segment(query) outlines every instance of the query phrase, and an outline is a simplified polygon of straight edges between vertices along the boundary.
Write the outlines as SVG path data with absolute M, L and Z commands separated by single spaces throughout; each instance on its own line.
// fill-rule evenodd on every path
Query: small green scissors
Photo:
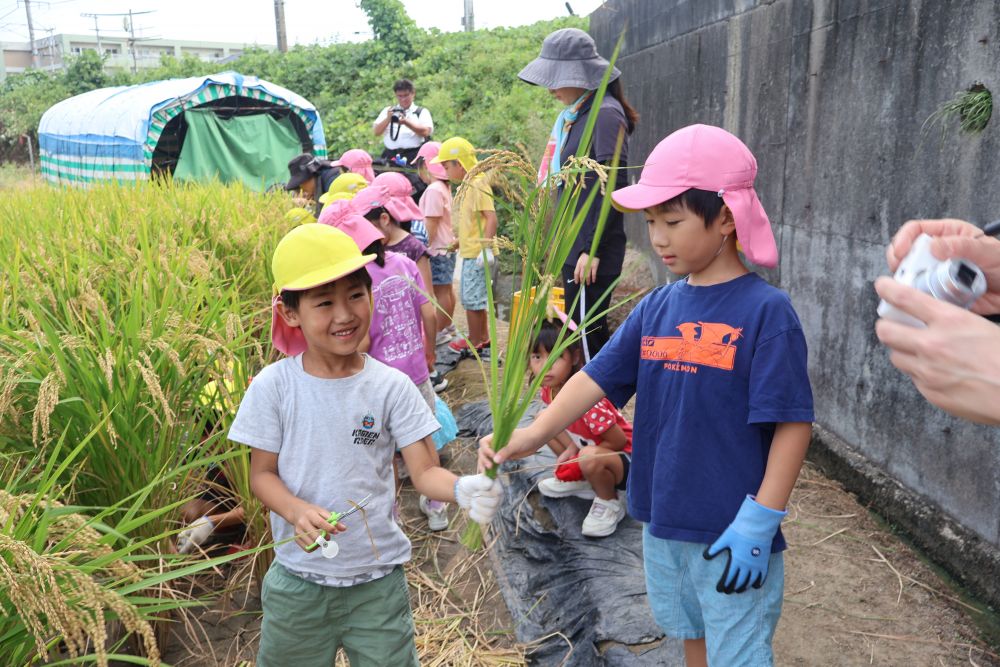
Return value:
M 335 558 L 339 552 L 339 546 L 332 539 L 328 541 L 326 531 L 322 531 L 313 544 L 306 548 L 306 551 L 313 552 L 319 547 L 324 558 Z M 327 521 L 332 525 L 365 507 L 372 498 L 372 494 L 369 494 L 358 503 L 355 503 L 352 508 L 342 513 L 333 511 Z

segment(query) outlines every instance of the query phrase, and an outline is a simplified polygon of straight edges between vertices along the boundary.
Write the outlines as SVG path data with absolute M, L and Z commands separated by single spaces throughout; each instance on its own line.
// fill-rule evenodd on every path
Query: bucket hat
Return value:
M 369 184 L 374 178 L 374 172 L 372 167 L 373 161 L 371 155 L 362 149 L 350 149 L 341 155 L 339 159 L 331 163 L 331 166 L 341 166 L 355 173 L 361 174 Z
M 747 258 L 755 264 L 766 267 L 776 267 L 778 254 L 770 222 L 753 186 L 757 171 L 756 159 L 746 145 L 734 135 L 719 127 L 697 124 L 679 129 L 662 140 L 649 155 L 641 172 L 639 182 L 613 192 L 612 200 L 620 209 L 640 210 L 661 204 L 692 188 L 717 192 L 733 214 L 737 238 Z
M 369 182 L 363 175 L 352 172 L 349 172 L 338 175 L 332 182 L 328 190 L 319 199 L 320 203 L 325 204 L 333 200 L 336 195 L 343 194 L 347 194 L 351 197 L 362 189 L 368 186 Z
M 294 228 L 284 236 L 278 244 L 272 258 L 272 273 L 277 294 L 272 301 L 272 323 L 271 332 L 272 342 L 276 349 L 289 356 L 298 355 L 308 347 L 299 327 L 290 327 L 279 314 L 280 293 L 285 290 L 302 291 L 340 279 L 363 267 L 375 258 L 374 254 L 362 255 L 354 241 L 345 233 L 330 226 L 316 223 L 307 223 Z
M 439 164 L 448 160 L 458 160 L 466 171 L 470 171 L 478 162 L 473 145 L 467 140 L 461 137 L 456 136 L 448 139 L 442 143 L 437 156 L 430 160 L 430 164 Z
M 383 186 L 391 197 L 384 207 L 397 222 L 404 222 L 423 219 L 423 214 L 412 199 L 413 187 L 408 178 L 399 172 L 383 172 L 373 180 L 372 186 Z
M 423 143 L 418 151 L 415 161 L 415 164 L 419 165 L 421 160 L 425 161 L 429 173 L 435 178 L 439 180 L 447 180 L 447 175 L 442 166 L 438 163 L 433 163 L 432 160 L 438 155 L 441 146 L 441 142 L 433 141 Z
M 324 161 L 309 153 L 303 153 L 291 159 L 288 164 L 290 178 L 283 188 L 287 191 L 297 190 L 304 182 L 313 177 L 327 164 Z
M 319 223 L 333 227 L 342 231 L 352 238 L 361 252 L 370 246 L 373 242 L 384 240 L 384 235 L 374 225 L 355 211 L 349 200 L 337 200 L 324 207 L 320 215 Z
M 551 89 L 574 87 L 593 90 L 598 88 L 610 62 L 600 56 L 593 38 L 585 31 L 575 28 L 564 28 L 551 33 L 544 39 L 539 56 L 528 64 L 518 73 L 518 77 L 527 83 L 541 86 Z M 612 69 L 609 81 L 614 81 L 622 74 L 616 67 Z

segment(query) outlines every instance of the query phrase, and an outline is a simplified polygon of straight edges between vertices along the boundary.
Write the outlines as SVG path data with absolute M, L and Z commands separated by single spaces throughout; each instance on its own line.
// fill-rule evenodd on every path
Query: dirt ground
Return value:
M 999 617 L 966 599 L 898 536 L 838 484 L 807 463 L 793 494 L 784 528 L 790 546 L 786 554 L 785 605 L 774 642 L 776 665 L 838 666 L 873 665 L 909 667 L 963 665 L 1000 666 L 1000 648 L 987 642 L 981 627 L 998 627 Z M 522 655 L 531 648 L 517 645 L 513 635 L 514 622 L 499 595 L 489 561 L 482 552 L 471 555 L 457 542 L 465 519 L 453 519 L 450 530 L 430 534 L 416 505 L 417 493 L 407 483 L 401 492 L 405 530 L 413 542 L 414 556 L 408 572 L 417 626 L 418 644 L 422 665 L 525 665 Z M 200 614 L 199 644 L 190 650 L 192 629 L 177 628 L 164 657 L 171 664 L 193 667 L 242 664 L 253 659 L 260 623 L 259 600 L 244 590 L 228 596 L 213 608 Z M 454 411 L 462 404 L 485 398 L 481 374 L 468 359 L 448 375 L 449 386 L 443 395 Z M 446 447 L 446 466 L 457 473 L 474 471 L 474 441 L 461 438 Z M 644 281 L 641 271 L 623 289 Z M 461 311 L 455 317 L 460 329 L 465 323 Z

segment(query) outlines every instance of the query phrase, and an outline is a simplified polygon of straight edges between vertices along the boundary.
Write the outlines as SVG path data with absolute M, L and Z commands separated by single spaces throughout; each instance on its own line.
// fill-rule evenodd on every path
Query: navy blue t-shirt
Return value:
M 636 395 L 632 459 L 628 483 L 629 514 L 648 524 L 651 534 L 664 539 L 709 544 L 717 539 L 734 518 L 747 494 L 756 494 L 762 481 L 776 422 L 813 422 L 813 399 L 807 371 L 807 349 L 801 325 L 787 295 L 752 273 L 713 286 L 691 286 L 684 280 L 658 288 L 642 300 L 597 356 L 583 369 L 619 408 Z M 779 530 L 771 550 L 782 551 L 786 544 Z

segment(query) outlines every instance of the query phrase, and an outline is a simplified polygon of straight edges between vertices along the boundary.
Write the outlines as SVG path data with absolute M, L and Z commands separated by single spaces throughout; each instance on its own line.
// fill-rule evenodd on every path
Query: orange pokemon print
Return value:
M 680 323 L 676 328 L 681 332 L 681 336 L 673 337 L 660 337 L 644 336 L 641 342 L 641 359 L 665 361 L 664 368 L 668 370 L 677 370 L 696 373 L 698 368 L 683 364 L 693 364 L 712 367 L 730 371 L 734 368 L 736 349 L 735 342 L 742 337 L 742 328 L 736 328 L 723 323 L 699 322 Z

